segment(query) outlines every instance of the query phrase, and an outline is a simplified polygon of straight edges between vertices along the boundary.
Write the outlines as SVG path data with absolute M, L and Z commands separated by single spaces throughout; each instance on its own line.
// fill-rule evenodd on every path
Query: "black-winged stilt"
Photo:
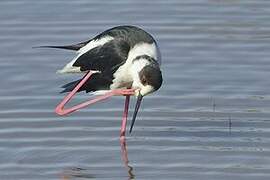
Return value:
M 116 94 L 126 95 L 126 100 L 124 114 L 121 129 L 121 136 L 125 136 L 126 122 L 130 95 L 138 96 L 130 128 L 130 132 L 131 132 L 143 97 L 159 89 L 162 83 L 162 74 L 160 69 L 161 59 L 160 52 L 156 42 L 150 34 L 139 28 L 134 26 L 118 26 L 103 32 L 92 39 L 77 44 L 65 46 L 40 46 L 42 47 L 68 49 L 77 51 L 77 56 L 62 69 L 57 72 L 62 73 L 87 73 L 84 78 L 67 84 L 63 86 L 64 90 L 61 92 L 68 92 L 72 91 L 69 96 L 56 110 L 59 114 L 65 103 L 78 91 L 82 91 L 91 92 L 95 94 L 105 94 L 105 96 L 100 96 L 100 99 L 93 99 L 92 101 L 83 103 L 72 108 L 67 112 L 62 114 L 69 113 L 99 100 L 104 99 Z

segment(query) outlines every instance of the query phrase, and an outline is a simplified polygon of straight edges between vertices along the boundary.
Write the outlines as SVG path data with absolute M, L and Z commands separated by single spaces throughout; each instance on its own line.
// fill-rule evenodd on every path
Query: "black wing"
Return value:
M 130 47 L 129 47 L 128 43 L 121 39 L 115 39 L 101 46 L 96 47 L 90 50 L 78 57 L 78 58 L 72 66 L 79 67 L 81 71 L 93 70 L 97 70 L 102 72 L 102 73 L 109 70 L 109 71 L 114 67 L 122 64 L 126 61 Z
M 115 39 L 101 46 L 96 47 L 90 50 L 78 57 L 78 58 L 72 66 L 79 67 L 81 71 L 96 70 L 100 71 L 102 73 L 96 73 L 81 87 L 79 91 L 84 91 L 88 92 L 100 90 L 105 90 L 109 89 L 109 88 L 112 83 L 114 73 L 120 66 L 126 62 L 128 54 L 130 48 L 127 42 L 121 39 Z M 67 92 L 72 90 L 81 80 L 77 80 L 67 84 L 63 86 L 64 90 L 61 92 Z

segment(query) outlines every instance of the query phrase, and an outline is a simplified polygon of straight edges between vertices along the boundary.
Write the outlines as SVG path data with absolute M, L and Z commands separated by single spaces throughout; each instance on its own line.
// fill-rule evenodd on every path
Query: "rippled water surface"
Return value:
M 214 180 L 218 179 L 257 180 L 270 178 L 270 100 L 269 92 L 270 80 L 270 0 L 196 0 L 184 1 L 180 0 L 154 1 L 136 0 L 103 1 L 93 0 L 64 1 L 56 0 L 39 1 L 31 0 L 1 0 L 0 5 L 0 85 L 0 179 L 28 179 L 39 180 L 58 179 L 187 179 Z M 126 148 L 119 140 L 119 130 L 124 102 L 124 98 L 118 97 L 82 110 L 66 117 L 59 117 L 54 112 L 55 105 L 63 98 L 63 94 L 59 94 L 60 86 L 79 77 L 79 75 L 61 75 L 54 73 L 75 56 L 74 52 L 50 49 L 32 49 L 33 46 L 46 45 L 69 44 L 89 39 L 105 29 L 121 24 L 132 24 L 142 27 L 156 37 L 161 49 L 163 60 L 162 68 L 164 76 L 164 84 L 158 92 L 145 98 L 133 133 L 127 135 Z M 75 103 L 87 99 L 89 96 L 82 93 L 77 96 Z

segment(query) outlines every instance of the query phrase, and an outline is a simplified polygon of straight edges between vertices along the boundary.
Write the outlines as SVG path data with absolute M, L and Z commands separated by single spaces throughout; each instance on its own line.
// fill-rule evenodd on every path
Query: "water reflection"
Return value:
M 60 179 L 63 180 L 71 180 L 73 178 L 85 178 L 90 179 L 97 178 L 94 175 L 87 173 L 87 169 L 84 169 L 76 167 L 75 168 L 71 168 L 64 171 L 63 174 L 62 174 Z
M 61 180 L 70 180 L 73 178 L 84 178 L 89 179 L 98 178 L 93 174 L 89 173 L 90 170 L 81 168 L 79 167 L 74 167 L 66 170 L 61 174 Z M 128 179 L 131 180 L 135 179 L 135 176 L 133 171 L 133 167 L 129 164 L 127 146 L 126 139 L 123 137 L 120 138 L 121 153 L 120 155 L 123 162 L 124 166 L 127 170 Z
M 133 167 L 129 165 L 128 154 L 127 148 L 126 141 L 125 137 L 121 137 L 120 139 L 121 149 L 121 153 L 122 159 L 124 163 L 124 164 L 128 171 L 128 175 L 130 180 L 135 178 L 135 175 L 133 173 Z

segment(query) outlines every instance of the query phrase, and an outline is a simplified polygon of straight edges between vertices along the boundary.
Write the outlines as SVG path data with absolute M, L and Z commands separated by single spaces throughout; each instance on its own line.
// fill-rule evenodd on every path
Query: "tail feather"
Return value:
M 38 46 L 33 48 L 55 48 L 62 49 L 73 50 L 77 50 L 81 49 L 73 46 Z
M 32 48 L 53 48 L 64 49 L 77 51 L 91 41 L 89 40 L 87 41 L 76 44 L 70 45 L 59 46 L 55 45 L 57 46 L 52 45 L 51 47 L 51 45 L 45 46 L 37 46 Z

